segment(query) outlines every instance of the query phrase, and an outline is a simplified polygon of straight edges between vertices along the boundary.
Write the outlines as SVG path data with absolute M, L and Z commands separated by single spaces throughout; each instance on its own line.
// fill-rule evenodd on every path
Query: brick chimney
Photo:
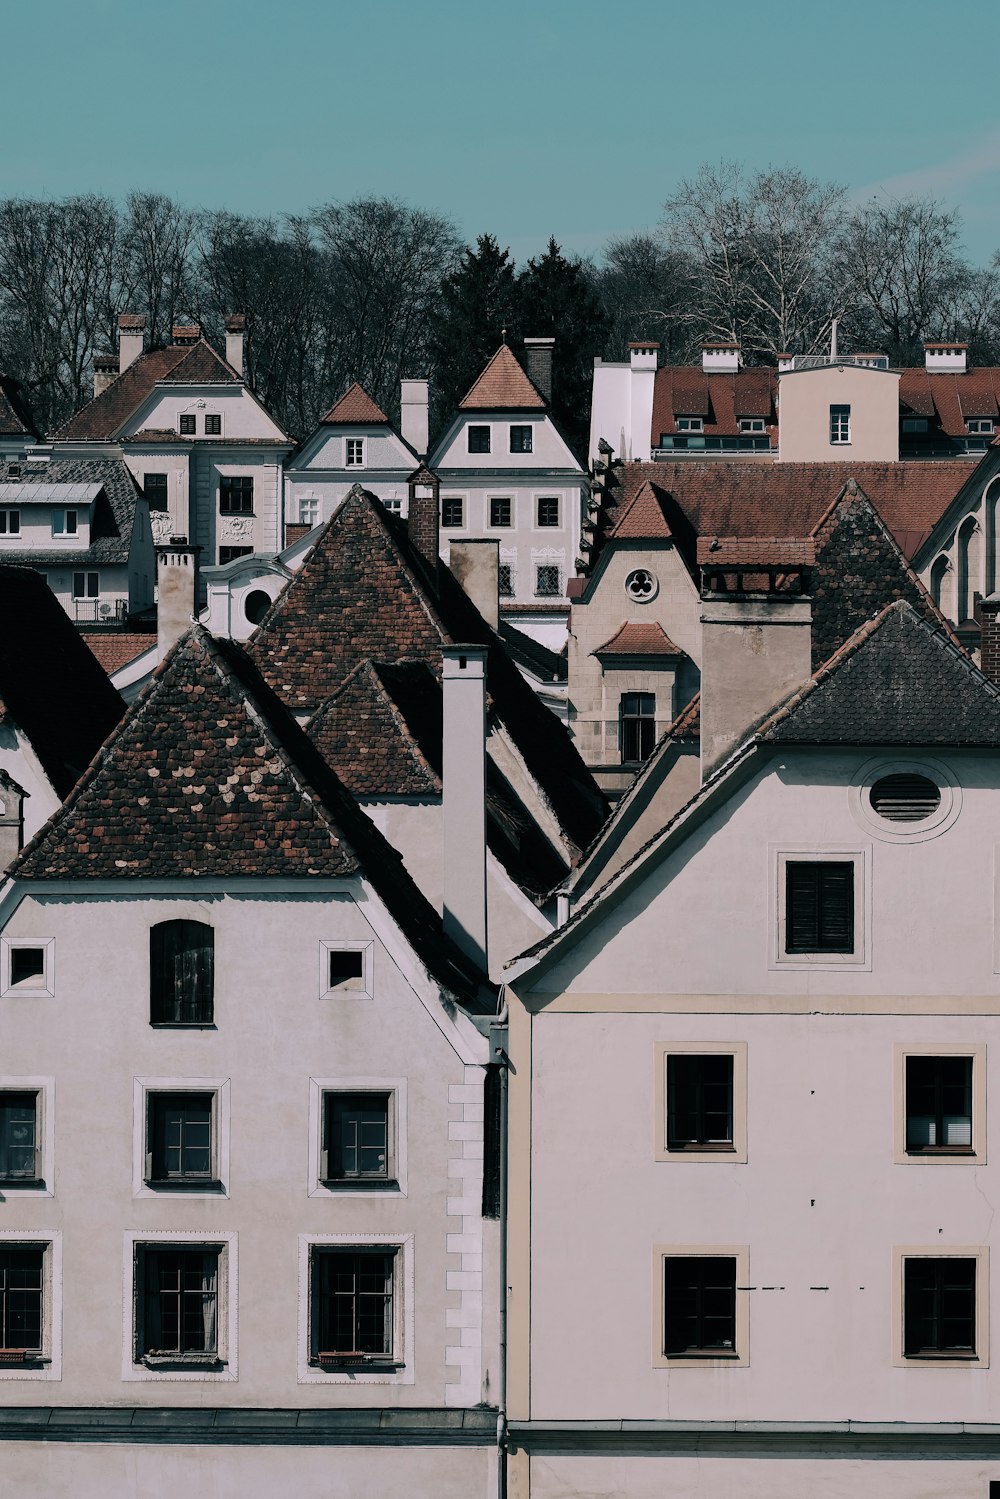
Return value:
M 488 647 L 460 644 L 443 648 L 443 747 L 442 751 L 443 821 L 443 924 L 445 932 L 482 968 L 487 969 L 486 815 L 486 692 L 485 675 Z
M 408 530 L 411 541 L 435 570 L 439 555 L 439 527 L 440 483 L 438 476 L 425 465 L 421 465 L 409 478 Z
M 176 642 L 189 630 L 195 615 L 197 559 L 202 547 L 189 544 L 186 537 L 173 536 L 168 543 L 155 547 L 157 559 L 157 659 L 162 660 Z
M 118 372 L 122 373 L 141 356 L 144 350 L 144 343 L 146 320 L 145 316 L 127 313 L 122 313 L 118 319 L 118 333 L 119 349 Z
M 534 384 L 550 405 L 552 400 L 552 376 L 553 356 L 555 337 L 525 337 L 523 341 L 526 359 L 526 372 Z
M 95 355 L 94 362 L 93 394 L 96 399 L 119 375 L 119 356 L 111 355 Z
M 995 684 L 1000 686 L 1000 592 L 996 592 L 983 598 L 980 605 L 980 664 L 982 672 Z
M 226 360 L 242 377 L 245 372 L 244 357 L 244 345 L 246 326 L 246 316 L 242 313 L 232 313 L 225 316 Z

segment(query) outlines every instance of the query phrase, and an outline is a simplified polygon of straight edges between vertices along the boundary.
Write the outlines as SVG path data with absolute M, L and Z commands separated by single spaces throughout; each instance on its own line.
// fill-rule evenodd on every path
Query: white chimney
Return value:
M 705 373 L 737 373 L 741 362 L 739 345 L 735 343 L 707 343 L 702 345 L 702 368 Z
M 621 440 L 622 455 L 637 461 L 650 462 L 654 437 L 652 429 L 655 382 L 657 373 L 659 344 L 655 342 L 634 342 L 629 344 L 629 379 L 627 414 Z M 624 450 L 627 442 L 628 448 L 627 456 Z M 654 434 L 658 444 L 659 435 Z
M 924 344 L 925 358 L 926 372 L 963 374 L 967 371 L 968 344 L 953 342 L 928 342 Z
M 486 692 L 485 671 L 488 648 L 480 645 L 458 645 L 443 647 L 443 929 L 484 971 L 487 967 L 486 815 Z
M 403 438 L 420 458 L 426 457 L 429 443 L 429 381 L 422 379 L 401 379 L 401 406 L 400 431 Z
M 450 543 L 448 564 L 452 573 L 483 618 L 496 631 L 499 627 L 499 540 L 486 538 L 454 540 Z
M 225 316 L 226 360 L 237 372 L 240 376 L 244 376 L 244 344 L 246 325 L 246 315 L 239 312 Z
M 119 358 L 118 365 L 119 373 L 122 373 L 142 355 L 144 348 L 144 340 L 146 320 L 144 315 L 122 313 L 118 319 Z
M 195 594 L 197 559 L 202 547 L 189 545 L 186 537 L 172 537 L 169 543 L 156 547 L 157 563 L 157 659 L 162 660 L 172 647 L 190 628 L 195 616 Z
M 628 345 L 630 368 L 634 371 L 655 371 L 657 367 L 658 352 L 660 345 L 656 342 L 633 342 Z

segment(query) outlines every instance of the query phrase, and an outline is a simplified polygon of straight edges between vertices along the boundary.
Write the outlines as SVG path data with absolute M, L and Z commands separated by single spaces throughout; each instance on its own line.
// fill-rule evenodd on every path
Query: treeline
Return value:
M 515 346 L 523 335 L 556 335 L 555 414 L 578 449 L 585 440 L 592 357 L 622 358 L 630 338 L 657 338 L 671 362 L 695 359 L 702 339 L 740 342 L 747 362 L 772 362 L 779 352 L 808 352 L 826 346 L 833 317 L 840 320 L 841 347 L 886 352 L 894 363 L 920 362 L 924 339 L 960 337 L 970 343 L 973 361 L 1000 363 L 1000 263 L 974 267 L 961 252 L 958 214 L 939 203 L 918 199 L 851 202 L 843 190 L 790 169 L 753 173 L 725 165 L 703 168 L 668 200 L 655 231 L 610 240 L 597 263 L 563 253 L 555 241 L 520 268 L 491 235 L 467 247 L 448 218 L 386 198 L 332 203 L 300 216 L 263 218 L 188 209 L 159 194 L 134 193 L 122 205 L 95 195 L 58 201 L 0 199 L 0 366 L 23 382 L 43 430 L 52 430 L 90 397 L 94 354 L 115 351 L 119 312 L 145 312 L 149 344 L 167 343 L 172 322 L 197 318 L 217 340 L 227 311 L 248 314 L 247 374 L 261 398 L 294 434 L 304 436 L 331 402 L 356 378 L 394 415 L 401 376 L 431 375 L 434 421 L 442 421 L 504 336 Z

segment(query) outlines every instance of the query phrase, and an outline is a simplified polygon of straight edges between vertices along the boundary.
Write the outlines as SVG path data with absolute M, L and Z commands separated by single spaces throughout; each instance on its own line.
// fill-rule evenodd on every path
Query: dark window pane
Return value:
M 729 1055 L 697 1055 L 681 1053 L 667 1056 L 668 1150 L 679 1150 L 709 1146 L 733 1146 L 733 1057 Z
M 393 1253 L 380 1250 L 354 1252 L 315 1248 L 312 1261 L 313 1331 L 312 1354 L 313 1358 L 329 1355 L 345 1358 L 355 1355 L 391 1357 L 393 1350 Z
M 560 593 L 560 570 L 558 565 L 545 564 L 536 566 L 536 595 L 540 597 L 557 597 Z
M 42 987 L 44 983 L 44 949 L 31 947 L 11 947 L 10 952 L 10 983 L 12 987 L 20 985 L 27 987 Z
M 196 430 L 196 417 L 192 414 L 182 414 L 179 419 L 179 430 L 182 435 L 194 435 Z
M 513 583 L 513 570 L 511 564 L 499 564 L 498 575 L 498 593 L 500 597 L 512 597 L 514 592 Z
M 21 1350 L 37 1353 L 42 1351 L 43 1315 L 43 1274 L 44 1248 L 37 1246 L 11 1248 L 0 1248 L 0 1350 Z
M 620 702 L 620 744 L 622 761 L 626 763 L 642 762 L 651 754 L 655 744 L 655 694 L 638 692 L 623 693 Z
M 220 514 L 248 514 L 253 512 L 253 477 L 245 475 L 239 476 L 221 475 L 220 480 Z
M 219 547 L 219 564 L 224 565 L 239 557 L 252 554 L 254 548 L 249 545 L 224 545 Z
M 490 526 L 496 528 L 504 528 L 512 526 L 512 500 L 508 497 L 492 497 L 489 502 L 490 510 Z
M 460 497 L 444 497 L 441 502 L 442 518 L 442 526 L 446 528 L 461 528 L 464 523 L 464 500 Z
M 143 1321 L 139 1338 L 138 1355 L 159 1355 L 202 1354 L 210 1358 L 217 1354 L 218 1280 L 219 1249 L 173 1249 L 155 1250 L 147 1248 L 141 1251 L 140 1268 L 144 1282 Z
M 143 490 L 151 511 L 166 511 L 168 507 L 168 477 L 166 473 L 147 473 L 143 481 Z
M 854 866 L 852 862 L 791 862 L 786 863 L 786 929 L 785 950 L 790 953 L 852 953 L 854 949 Z
M 976 1261 L 969 1257 L 919 1258 L 904 1260 L 904 1352 L 906 1356 L 942 1354 L 969 1354 L 975 1352 Z
M 204 429 L 206 435 L 221 435 L 221 414 L 207 414 L 205 417 Z
M 667 1256 L 664 1260 L 664 1351 L 667 1356 L 681 1356 L 688 1353 L 713 1352 L 727 1354 L 735 1352 L 736 1336 L 735 1296 L 736 1292 L 736 1259 L 728 1256 L 697 1257 Z
M 511 425 L 510 430 L 510 453 L 532 453 L 532 427 L 528 425 Z
M 908 1056 L 906 1060 L 906 1147 L 908 1151 L 972 1151 L 972 1058 L 957 1056 Z
M 363 1179 L 389 1181 L 389 1095 L 376 1093 L 340 1094 L 331 1093 L 326 1096 L 325 1147 L 327 1158 L 327 1180 Z
M 491 449 L 490 437 L 492 432 L 488 425 L 470 425 L 468 429 L 468 452 L 473 453 L 489 453 Z
M 362 991 L 364 987 L 365 957 L 364 951 L 360 949 L 334 949 L 329 952 L 329 986 L 330 990 Z
M 0 1093 L 0 1182 L 11 1184 L 35 1182 L 37 1174 L 36 1156 L 38 1115 L 38 1094 L 33 1091 L 26 1092 L 6 1091 Z
M 539 528 L 558 527 L 560 522 L 559 517 L 559 497 L 543 497 L 537 501 L 537 524 Z
M 214 930 L 209 926 L 199 922 L 180 920 L 161 923 L 150 929 L 150 967 L 151 1024 L 212 1024 L 214 1014 Z
M 183 1181 L 206 1183 L 213 1180 L 213 1094 L 150 1094 L 150 1112 L 151 1180 L 160 1182 Z

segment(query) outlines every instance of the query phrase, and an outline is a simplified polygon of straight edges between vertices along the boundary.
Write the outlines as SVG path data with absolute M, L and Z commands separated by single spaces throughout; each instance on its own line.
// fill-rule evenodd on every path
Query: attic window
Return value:
M 990 418 L 971 418 L 966 421 L 967 433 L 971 435 L 992 435 L 994 430 L 994 421 Z
M 345 994 L 366 998 L 373 998 L 373 944 L 369 942 L 320 942 L 320 998 L 330 998 Z
M 699 433 L 704 430 L 704 425 L 703 418 L 699 416 L 678 416 L 676 419 L 676 428 L 678 432 L 694 432 Z
M 894 773 L 882 777 L 871 786 L 869 797 L 872 809 L 880 817 L 892 822 L 921 822 L 932 816 L 941 804 L 941 790 L 930 778 L 918 773 Z

